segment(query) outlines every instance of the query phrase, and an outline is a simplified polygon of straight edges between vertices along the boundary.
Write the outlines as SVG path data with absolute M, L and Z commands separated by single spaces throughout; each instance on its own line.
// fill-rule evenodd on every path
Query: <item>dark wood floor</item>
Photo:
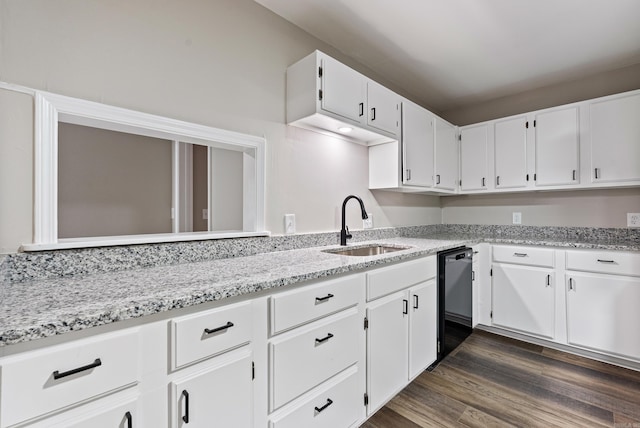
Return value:
M 522 342 L 481 331 L 475 331 L 434 369 L 423 373 L 397 396 L 368 420 L 362 427 L 369 428 L 458 427 L 498 427 L 507 426 L 530 427 L 595 427 L 640 428 L 640 373 L 535 345 Z

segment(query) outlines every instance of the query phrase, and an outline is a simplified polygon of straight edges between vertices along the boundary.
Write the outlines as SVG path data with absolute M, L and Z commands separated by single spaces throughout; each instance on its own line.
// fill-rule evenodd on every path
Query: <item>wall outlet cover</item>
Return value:
M 367 213 L 368 217 L 368 218 L 363 220 L 363 229 L 369 229 L 373 228 L 373 218 L 371 213 Z
M 287 234 L 294 234 L 296 231 L 296 227 L 295 214 L 285 214 L 284 218 L 285 232 Z
M 513 224 L 521 224 L 522 222 L 522 213 L 520 212 L 513 212 L 512 214 L 512 218 Z
M 640 228 L 640 213 L 627 213 L 627 227 L 638 228 Z

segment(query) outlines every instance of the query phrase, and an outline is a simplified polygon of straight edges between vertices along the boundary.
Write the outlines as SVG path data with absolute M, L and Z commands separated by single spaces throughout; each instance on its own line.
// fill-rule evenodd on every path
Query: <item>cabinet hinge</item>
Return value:
M 462 180 L 459 180 L 459 185 L 462 186 Z
M 364 396 L 364 405 L 367 406 L 369 402 L 369 398 L 367 393 L 365 393 Z
M 533 123 L 533 127 L 536 127 L 536 120 L 534 120 Z
M 322 77 L 323 75 L 323 69 L 324 68 L 320 67 L 318 69 L 318 77 Z
M 460 133 L 458 136 L 458 140 L 461 141 L 462 137 Z
M 490 319 L 493 319 L 493 311 L 491 311 L 490 314 Z
M 322 100 L 323 98 L 323 92 L 321 88 L 319 91 L 319 100 Z
M 529 127 L 529 123 L 530 122 L 526 121 L 525 126 L 528 130 Z
M 529 174 L 526 174 L 526 181 L 529 181 Z
M 365 317 L 364 320 L 364 329 L 367 330 L 369 326 L 369 322 L 367 317 Z
M 490 276 L 494 275 L 493 274 L 493 271 L 491 267 L 490 272 Z
M 252 380 L 256 379 L 255 378 L 255 364 L 252 360 Z
M 538 180 L 537 179 L 537 173 L 534 173 L 534 181 Z

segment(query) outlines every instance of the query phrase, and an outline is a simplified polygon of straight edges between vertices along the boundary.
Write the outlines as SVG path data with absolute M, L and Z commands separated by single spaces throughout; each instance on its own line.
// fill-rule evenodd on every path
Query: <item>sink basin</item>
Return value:
M 395 246 L 376 244 L 365 246 L 352 248 L 348 247 L 343 249 L 339 249 L 323 250 L 323 252 L 340 255 L 353 256 L 371 256 L 380 255 L 388 253 L 393 252 L 404 250 L 411 248 L 407 246 Z

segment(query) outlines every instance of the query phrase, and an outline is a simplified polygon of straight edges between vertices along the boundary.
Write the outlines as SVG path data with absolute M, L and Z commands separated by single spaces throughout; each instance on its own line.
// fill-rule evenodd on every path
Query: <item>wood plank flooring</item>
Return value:
M 431 371 L 422 374 L 384 407 L 363 424 L 363 428 L 466 427 L 595 427 L 640 428 L 640 373 L 543 347 L 481 331 L 476 331 Z

